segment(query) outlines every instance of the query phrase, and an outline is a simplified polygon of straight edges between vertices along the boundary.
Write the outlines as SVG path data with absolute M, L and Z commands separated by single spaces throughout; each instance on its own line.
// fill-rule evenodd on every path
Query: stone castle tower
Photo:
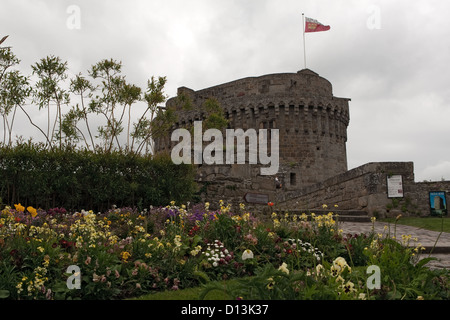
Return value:
M 178 88 L 178 95 L 183 94 L 189 96 L 194 106 L 191 110 L 187 111 L 178 106 L 175 98 L 169 99 L 167 105 L 176 108 L 177 120 L 172 129 L 189 127 L 195 121 L 204 119 L 205 115 L 199 107 L 206 99 L 213 97 L 219 102 L 229 123 L 228 128 L 239 129 L 279 129 L 279 170 L 276 176 L 260 176 L 259 165 L 246 164 L 214 165 L 198 165 L 198 181 L 203 187 L 203 200 L 213 202 L 219 199 L 226 199 L 235 203 L 243 202 L 244 196 L 247 201 L 254 204 L 275 201 L 279 192 L 291 192 L 322 181 L 347 171 L 346 143 L 349 120 L 349 99 L 334 97 L 331 82 L 308 69 L 304 69 L 296 73 L 284 73 L 244 78 L 197 91 L 184 87 Z M 155 152 L 169 152 L 177 142 L 171 142 L 169 136 L 155 140 Z

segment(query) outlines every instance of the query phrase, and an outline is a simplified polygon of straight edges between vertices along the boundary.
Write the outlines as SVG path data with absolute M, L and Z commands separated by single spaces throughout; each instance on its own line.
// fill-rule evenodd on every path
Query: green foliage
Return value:
M 327 228 L 331 231 L 334 225 L 330 215 L 321 218 L 317 216 L 311 221 L 285 216 L 280 220 L 274 220 L 276 228 L 272 229 L 258 221 L 241 203 L 239 215 L 232 213 L 230 206 L 220 202 L 220 210 L 209 210 L 209 204 L 175 206 L 176 201 L 171 201 L 169 206 L 139 210 L 135 208 L 114 208 L 98 214 L 91 211 L 69 212 L 53 209 L 47 210 L 28 208 L 18 204 L 0 210 L 0 299 L 119 299 L 164 291 L 167 299 L 187 296 L 169 294 L 182 289 L 198 287 L 187 295 L 197 293 L 199 298 L 219 297 L 223 299 L 266 300 L 285 300 L 410 299 L 450 299 L 449 270 L 430 270 L 426 265 L 432 258 L 420 259 L 420 249 L 409 246 L 410 237 L 406 235 L 399 241 L 388 236 L 376 235 L 340 238 L 349 251 L 346 257 L 332 255 L 333 251 L 322 255 L 311 243 L 320 243 L 314 239 Z M 71 275 L 67 268 L 74 265 L 81 269 L 81 289 L 69 289 L 66 284 Z M 379 266 L 380 288 L 370 288 L 367 269 L 371 265 Z M 307 240 L 281 238 L 277 222 L 283 224 L 285 234 L 309 235 Z
M 4 127 L 3 130 L 3 144 L 8 145 L 12 145 L 12 134 L 17 108 L 22 106 L 25 102 L 26 98 L 30 95 L 31 89 L 29 85 L 29 79 L 21 74 L 18 70 L 14 70 L 8 71 L 21 61 L 15 56 L 10 48 L 0 48 L 0 113 L 3 118 Z
M 216 98 L 209 98 L 204 102 L 203 106 L 206 116 L 206 118 L 204 126 L 204 130 L 215 128 L 220 130 L 225 128 L 228 124 L 228 120 L 224 116 L 223 110 L 220 105 L 220 104 Z
M 143 207 L 162 205 L 172 200 L 183 201 L 189 199 L 195 191 L 195 186 L 193 180 L 194 169 L 188 165 L 174 165 L 170 158 L 164 155 L 152 157 L 146 157 L 134 154 L 116 151 L 109 153 L 75 150 L 70 148 L 49 150 L 43 145 L 25 143 L 17 145 L 13 148 L 1 147 L 0 164 L 0 171 L 3 178 L 0 182 L 0 196 L 8 203 L 21 203 L 38 207 L 63 207 L 70 209 L 87 207 L 96 210 L 105 210 L 113 205 L 124 206 L 135 206 L 139 205 Z

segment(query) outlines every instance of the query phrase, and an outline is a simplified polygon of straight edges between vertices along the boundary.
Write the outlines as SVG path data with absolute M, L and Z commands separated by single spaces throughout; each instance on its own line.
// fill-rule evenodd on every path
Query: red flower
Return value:
M 268 206 L 272 207 L 274 204 L 273 202 L 268 202 Z
M 74 244 L 74 242 L 68 241 L 63 239 L 62 238 L 59 242 L 62 248 L 69 248 L 73 246 Z
M 199 232 L 200 227 L 196 225 L 194 227 L 193 226 L 189 232 L 189 236 L 194 236 L 197 232 L 198 230 Z

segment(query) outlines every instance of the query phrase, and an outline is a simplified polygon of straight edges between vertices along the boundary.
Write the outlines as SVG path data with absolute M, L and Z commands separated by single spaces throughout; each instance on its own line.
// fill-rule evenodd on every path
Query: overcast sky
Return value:
M 350 98 L 350 124 L 348 130 L 347 152 L 349 169 L 371 162 L 382 161 L 414 161 L 416 181 L 450 179 L 450 18 L 450 2 L 441 0 L 386 0 L 382 1 L 340 0 L 150 0 L 105 1 L 80 0 L 0 0 L 0 36 L 9 35 L 3 46 L 12 46 L 14 52 L 21 61 L 19 69 L 27 75 L 31 74 L 31 65 L 48 55 L 58 56 L 69 64 L 70 76 L 83 72 L 102 59 L 111 58 L 122 61 L 127 80 L 145 88 L 148 79 L 154 76 L 167 76 L 166 95 L 174 96 L 178 87 L 185 86 L 197 90 L 237 79 L 274 73 L 295 72 L 304 68 L 302 28 L 302 13 L 331 27 L 330 31 L 306 34 L 307 67 L 332 82 L 334 96 Z M 25 136 L 28 125 L 15 124 L 15 129 Z

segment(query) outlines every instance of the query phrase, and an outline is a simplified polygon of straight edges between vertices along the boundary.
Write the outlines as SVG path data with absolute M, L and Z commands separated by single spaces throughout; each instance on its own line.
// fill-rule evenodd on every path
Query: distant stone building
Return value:
M 404 176 L 405 191 L 417 191 L 414 181 L 413 163 L 383 163 L 364 166 L 348 171 L 346 150 L 347 130 L 349 123 L 349 98 L 334 97 L 330 82 L 307 68 L 296 73 L 284 73 L 244 78 L 197 91 L 184 87 L 178 88 L 178 96 L 188 96 L 193 106 L 190 110 L 184 110 L 176 97 L 169 99 L 166 105 L 176 110 L 177 119 L 171 130 L 192 127 L 195 121 L 205 120 L 205 113 L 202 105 L 208 98 L 214 98 L 219 102 L 230 129 L 279 129 L 279 169 L 276 175 L 260 175 L 260 168 L 264 165 L 247 163 L 243 164 L 197 165 L 197 181 L 201 187 L 203 200 L 215 203 L 222 199 L 237 205 L 244 201 L 249 206 L 267 205 L 269 201 L 277 204 L 280 209 L 292 210 L 319 209 L 323 203 L 338 204 L 341 210 L 359 211 L 366 214 L 389 215 L 391 199 L 386 196 L 386 174 L 400 174 Z M 170 152 L 177 143 L 168 135 L 155 140 L 155 152 Z M 409 200 L 408 205 L 415 205 L 414 210 L 421 206 Z

